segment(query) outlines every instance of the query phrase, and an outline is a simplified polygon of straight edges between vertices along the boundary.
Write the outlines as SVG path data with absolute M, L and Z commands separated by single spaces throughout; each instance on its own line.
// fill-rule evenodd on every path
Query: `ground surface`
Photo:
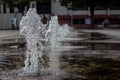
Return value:
M 75 54 L 73 51 L 73 54 L 70 50 L 69 52 L 60 56 L 60 69 L 63 70 L 64 70 L 70 73 L 76 74 L 78 74 L 74 76 L 74 75 L 69 74 L 61 79 L 59 80 L 120 80 L 120 74 L 119 76 L 120 70 L 120 51 L 116 52 L 107 52 L 107 54 L 100 53 L 99 55 L 97 51 L 91 51 L 93 52 L 87 51 L 90 54 L 85 54 L 88 56 L 86 56 L 82 54 Z M 14 78 L 5 75 L 1 75 L 3 74 L 2 71 L 7 71 L 16 69 L 20 68 L 24 66 L 24 55 L 20 55 L 22 54 L 18 55 L 11 55 L 7 56 L 7 63 L 9 64 L 0 67 L 0 71 L 1 71 L 0 75 L 0 79 L 3 80 L 17 80 L 15 79 L 22 80 L 58 80 L 57 76 L 55 79 L 49 78 L 49 77 L 45 79 L 41 79 L 40 75 L 39 77 L 23 78 L 18 77 Z M 80 29 L 77 31 L 84 32 L 96 32 L 104 34 L 116 39 L 120 40 L 120 30 L 118 29 L 103 29 L 97 30 L 99 29 L 94 30 L 86 29 Z M 12 36 L 16 37 L 20 35 L 19 30 L 0 30 L 0 39 L 1 39 L 5 37 L 11 38 Z M 91 55 L 92 53 L 92 57 Z

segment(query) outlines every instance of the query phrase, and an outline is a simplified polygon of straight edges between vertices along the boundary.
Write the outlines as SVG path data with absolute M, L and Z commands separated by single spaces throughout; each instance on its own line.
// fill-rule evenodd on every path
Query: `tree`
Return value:
M 104 7 L 106 10 L 106 14 L 108 14 L 107 10 L 113 7 L 119 7 L 120 9 L 120 1 L 118 0 L 100 0 L 100 4 L 98 6 Z
M 82 7 L 82 6 L 86 6 L 90 8 L 90 12 L 91 24 L 91 28 L 94 28 L 94 11 L 97 5 L 98 3 L 99 5 L 99 1 L 97 0 L 61 0 L 60 2 L 62 3 L 60 4 L 66 7 L 68 7 L 68 6 L 72 1 L 72 5 L 70 6 L 73 6 L 69 9 L 73 9 L 73 10 L 77 8 L 78 9 Z
M 16 8 L 14 7 L 18 7 L 22 10 L 20 11 L 23 12 L 25 7 L 25 6 L 29 6 L 29 3 L 33 0 L 1 0 L 1 3 L 4 4 L 8 4 L 8 6 L 12 9 Z
M 31 1 L 43 2 L 47 2 L 51 0 L 1 0 L 1 3 L 5 4 L 3 3 L 8 4 L 8 6 L 12 9 L 15 7 L 17 7 L 21 9 L 21 12 L 23 12 L 26 5 L 28 8 Z
M 120 1 L 117 0 L 99 0 L 99 1 L 98 0 L 60 0 L 61 3 L 61 5 L 65 6 L 65 7 L 68 7 L 69 4 L 72 2 L 72 5 L 71 5 L 72 7 L 70 9 L 73 9 L 73 10 L 77 8 L 78 9 L 84 6 L 86 6 L 90 8 L 91 28 L 95 28 L 95 25 L 94 25 L 94 11 L 95 11 L 95 9 L 97 6 L 101 6 L 104 7 L 107 10 L 109 7 L 111 7 L 111 6 L 120 6 L 119 4 L 120 4 Z M 68 9 L 69 9 L 69 8 Z

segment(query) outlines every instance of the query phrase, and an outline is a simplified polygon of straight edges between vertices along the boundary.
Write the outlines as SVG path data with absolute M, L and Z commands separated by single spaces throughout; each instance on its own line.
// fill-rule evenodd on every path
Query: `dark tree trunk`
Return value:
M 94 18 L 94 13 L 95 7 L 90 7 L 90 14 L 91 22 L 91 26 L 90 24 L 91 29 L 95 29 Z

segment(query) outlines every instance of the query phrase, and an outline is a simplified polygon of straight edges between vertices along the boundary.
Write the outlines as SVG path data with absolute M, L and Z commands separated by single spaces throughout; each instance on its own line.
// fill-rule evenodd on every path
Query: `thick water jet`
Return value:
M 60 41 L 64 39 L 73 33 L 72 28 L 67 24 L 63 24 L 65 25 L 60 26 L 58 22 L 58 17 L 56 16 L 52 16 L 49 24 L 49 27 L 45 35 L 46 38 L 50 43 L 52 49 L 57 48 L 58 48 L 63 45 L 61 43 Z
M 69 26 L 66 24 L 62 26 L 59 25 L 58 21 L 58 17 L 56 16 L 52 16 L 49 24 L 49 27 L 45 35 L 46 38 L 50 44 L 51 48 L 51 51 L 53 52 L 49 53 L 50 63 L 49 61 L 50 68 L 51 70 L 56 71 L 57 71 L 58 75 L 60 72 L 60 67 L 59 69 L 60 65 L 59 58 L 61 54 L 60 52 L 56 52 L 56 50 L 60 48 L 62 46 L 63 46 L 61 42 L 59 41 L 65 38 L 73 32 L 71 31 Z
M 42 73 L 52 71 L 53 74 L 55 70 L 59 75 L 60 69 L 60 65 L 59 61 L 60 53 L 55 51 L 57 50 L 55 49 L 59 49 L 62 45 L 60 41 L 61 40 L 68 36 L 69 35 L 73 33 L 71 30 L 71 28 L 66 24 L 62 26 L 59 25 L 58 21 L 58 17 L 56 16 L 51 17 L 51 19 L 49 23 L 48 30 L 45 29 L 47 29 L 46 27 L 47 23 L 46 25 L 42 24 L 41 19 L 37 13 L 36 14 L 36 9 L 32 8 L 30 8 L 27 13 L 26 16 L 23 16 L 21 21 L 20 22 L 20 33 L 24 36 L 25 36 L 27 43 L 27 49 L 25 55 L 26 59 L 25 62 L 25 66 L 23 70 L 26 74 L 33 74 L 37 73 L 41 74 L 42 71 Z M 44 62 L 43 58 L 42 58 L 44 50 L 46 49 L 44 48 L 49 46 L 47 45 L 48 46 L 44 46 L 42 41 L 40 40 L 44 40 L 44 36 L 46 37 L 45 42 L 46 40 L 51 43 L 50 44 L 51 52 L 48 53 L 49 58 L 50 62 L 49 60 L 49 65 L 50 67 L 46 69 L 42 67 L 44 66 L 42 65 Z
M 20 34 L 24 36 L 25 36 L 27 43 L 27 49 L 25 55 L 26 59 L 25 62 L 25 66 L 23 70 L 25 73 L 37 73 L 39 68 L 42 67 L 42 64 L 41 64 L 43 60 L 42 61 L 42 56 L 43 52 L 42 52 L 44 47 L 41 41 L 40 43 L 41 38 L 42 40 L 42 32 L 43 32 L 45 28 L 43 28 L 44 26 L 41 22 L 40 23 L 41 19 L 37 13 L 36 14 L 36 9 L 34 8 L 30 8 L 27 13 L 26 16 L 23 16 L 21 21 L 20 22 Z
M 58 36 L 60 36 L 59 29 L 60 27 L 58 23 L 57 16 L 53 16 L 52 18 L 51 16 L 51 19 L 49 23 L 49 27 L 45 35 L 46 39 L 50 42 L 50 45 L 52 49 L 56 48 L 60 46 L 60 43 L 58 41 Z

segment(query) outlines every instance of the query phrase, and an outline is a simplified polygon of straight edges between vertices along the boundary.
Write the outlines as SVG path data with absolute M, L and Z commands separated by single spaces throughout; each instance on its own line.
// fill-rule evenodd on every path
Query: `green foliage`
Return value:
M 26 6 L 30 4 L 29 3 L 32 1 L 43 2 L 50 2 L 52 0 L 1 0 L 3 4 L 4 3 L 5 3 L 9 5 L 9 7 L 17 7 L 18 5 L 18 4 L 22 6 Z
M 9 4 L 7 5 L 12 9 L 15 7 L 19 7 L 22 11 L 23 13 L 24 10 L 25 5 L 26 6 L 30 6 L 29 5 L 31 1 L 36 1 L 41 3 L 42 2 L 50 2 L 52 0 L 1 0 L 1 3 L 5 4 Z
M 19 3 L 21 6 L 25 6 L 29 4 L 31 0 L 0 0 L 3 2 L 1 3 L 9 4 L 7 5 L 11 8 L 18 7 Z
M 91 28 L 94 28 L 94 12 L 95 8 L 97 5 L 98 3 L 99 5 L 99 1 L 97 0 L 61 0 L 60 2 L 62 3 L 60 4 L 68 8 L 68 6 L 72 1 L 72 6 L 71 4 L 72 8 L 71 9 L 81 8 L 82 6 L 86 6 L 90 8 L 90 11 L 91 15 L 90 13 L 91 19 Z
M 60 0 L 62 6 L 64 6 L 68 8 L 68 6 L 70 3 L 71 1 L 72 3 L 72 8 L 70 9 L 74 9 L 72 10 L 77 9 L 77 10 L 84 6 L 91 8 L 90 9 L 91 23 L 91 27 L 95 26 L 94 25 L 94 13 L 96 6 L 100 6 L 106 8 L 104 9 L 108 9 L 110 7 L 117 6 L 115 7 L 120 7 L 120 0 L 98 0 L 100 1 L 96 0 Z
M 120 6 L 120 0 L 98 0 L 100 1 L 96 0 L 60 0 L 62 6 L 68 7 L 68 5 L 71 1 L 72 3 L 73 10 L 75 8 L 79 8 L 83 6 L 87 6 L 91 8 L 98 6 L 102 6 L 102 7 L 106 8 L 114 6 Z
M 67 9 L 71 9 L 72 7 L 72 3 L 71 5 L 72 0 L 60 0 L 61 5 L 66 7 Z

